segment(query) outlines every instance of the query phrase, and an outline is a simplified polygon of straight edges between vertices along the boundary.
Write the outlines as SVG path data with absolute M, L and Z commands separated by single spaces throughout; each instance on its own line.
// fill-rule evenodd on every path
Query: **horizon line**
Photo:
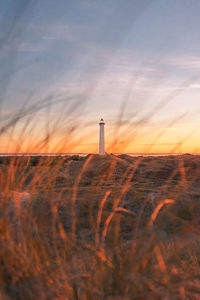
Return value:
M 0 156 L 57 156 L 62 155 L 60 156 L 71 155 L 69 156 L 76 155 L 82 155 L 86 156 L 90 154 L 98 155 L 100 153 L 78 152 L 2 152 L 1 154 L 0 152 Z M 188 152 L 182 153 L 158 152 L 154 152 L 150 153 L 146 152 L 111 152 L 105 154 L 116 155 L 128 155 L 143 156 L 141 155 L 149 156 L 154 155 L 154 156 L 173 155 L 200 155 L 199 153 L 190 153 Z

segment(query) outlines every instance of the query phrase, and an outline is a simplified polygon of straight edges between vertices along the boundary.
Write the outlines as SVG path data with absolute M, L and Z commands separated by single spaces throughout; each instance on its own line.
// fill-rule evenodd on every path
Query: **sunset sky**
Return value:
M 95 152 L 98 148 L 98 122 L 101 117 L 105 118 L 107 151 L 112 152 L 150 152 L 155 153 L 182 152 L 200 153 L 200 14 L 200 0 L 33 0 L 0 0 L 0 55 L 1 141 L 0 152 L 11 152 L 18 147 L 19 151 L 56 151 L 57 145 L 63 152 Z M 42 140 L 46 141 L 46 135 L 48 135 L 48 147 L 37 147 Z M 48 104 L 38 108 L 38 103 L 45 100 Z M 20 118 L 10 123 L 11 119 L 19 114 Z M 32 105 L 32 110 L 27 109 Z

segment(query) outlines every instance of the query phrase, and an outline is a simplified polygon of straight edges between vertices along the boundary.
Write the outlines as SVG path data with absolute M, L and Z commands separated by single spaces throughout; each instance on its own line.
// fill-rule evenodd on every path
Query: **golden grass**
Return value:
M 77 299 L 90 300 L 119 299 L 127 300 L 138 299 L 153 300 L 200 299 L 200 257 L 199 253 L 200 239 L 199 209 L 200 205 L 200 156 L 187 156 L 160 158 L 134 157 L 110 155 L 100 156 L 92 154 L 85 157 L 22 157 L 0 158 L 0 300 L 28 300 Z M 1 147 L 7 152 L 53 152 L 58 153 L 75 151 L 81 149 L 80 144 L 91 137 L 91 124 L 95 129 L 96 121 L 83 121 L 83 110 L 87 101 L 93 94 L 98 78 L 82 90 L 80 95 L 69 96 L 57 94 L 48 96 L 44 99 L 27 100 L 26 104 L 17 111 L 6 114 L 2 111 L 0 126 Z M 126 103 L 134 86 L 132 80 L 123 101 L 108 144 L 108 152 L 124 152 L 139 141 L 138 136 L 145 134 L 144 125 L 151 121 L 156 114 L 195 82 L 200 77 L 196 75 L 187 80 L 138 119 L 136 111 L 130 112 L 128 119 L 124 123 Z M 2 19 L 2 25 L 10 23 L 3 35 L 2 44 L 13 50 L 13 57 L 1 74 L 2 84 L 1 99 L 5 99 L 5 92 L 12 80 L 12 72 L 15 71 L 16 41 L 20 41 L 22 30 L 21 17 L 25 14 L 32 1 L 22 0 L 13 12 Z M 187 114 L 183 114 L 151 135 L 152 128 L 148 131 L 150 144 L 144 145 L 144 152 L 150 152 L 155 144 L 166 135 L 167 130 L 176 125 Z M 172 153 L 179 152 L 184 141 L 197 131 L 198 127 L 188 131 L 171 149 Z M 89 152 L 95 153 L 98 145 L 88 145 Z M 54 115 L 54 108 L 60 113 Z M 108 62 L 102 68 L 100 76 Z
M 1 210 L 0 229 L 1 246 L 0 251 L 0 281 L 1 299 L 163 299 L 199 299 L 200 288 L 199 255 L 199 248 L 198 189 L 194 181 L 197 180 L 199 157 L 146 158 L 122 158 L 109 155 L 102 157 L 94 154 L 84 158 L 74 157 L 47 158 L 41 157 L 35 166 L 36 158 L 24 157 L 12 157 L 9 162 L 5 157 L 1 162 L 0 169 Z M 157 183 L 159 173 L 165 183 Z M 169 167 L 166 175 L 166 166 L 172 162 L 174 167 Z M 156 194 L 155 199 L 149 195 Z M 196 162 L 197 168 L 192 167 Z

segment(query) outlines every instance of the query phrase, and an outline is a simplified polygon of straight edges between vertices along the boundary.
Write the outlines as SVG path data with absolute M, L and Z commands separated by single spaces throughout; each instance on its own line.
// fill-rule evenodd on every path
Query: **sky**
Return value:
M 108 152 L 144 153 L 200 153 L 200 35 L 199 0 L 33 0 L 0 0 L 0 112 L 1 116 L 0 125 L 0 152 L 27 151 L 36 152 L 40 151 L 81 152 L 98 152 L 98 122 L 102 116 L 106 123 L 106 148 Z

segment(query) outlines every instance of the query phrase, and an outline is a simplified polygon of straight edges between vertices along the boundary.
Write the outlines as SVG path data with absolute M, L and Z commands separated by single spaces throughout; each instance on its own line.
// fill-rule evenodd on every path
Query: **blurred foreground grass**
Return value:
M 0 157 L 0 300 L 33 300 L 72 299 L 76 300 L 133 299 L 147 300 L 200 299 L 200 259 L 199 246 L 200 218 L 199 214 L 200 202 L 200 157 L 192 155 L 160 157 L 137 157 L 108 155 L 104 156 L 90 155 L 86 157 Z M 91 134 L 88 128 L 96 128 L 96 122 L 90 121 L 83 112 L 89 99 L 94 99 L 93 93 L 105 69 L 109 64 L 109 57 L 102 63 L 99 74 L 96 79 L 89 82 L 78 95 L 61 94 L 53 89 L 53 93 L 39 99 L 31 90 L 27 93 L 24 100 L 13 106 L 14 101 L 6 107 L 10 86 L 15 80 L 16 73 L 44 59 L 26 61 L 22 64 L 18 62 L 18 49 L 25 45 L 23 35 L 26 28 L 22 19 L 30 20 L 34 6 L 37 1 L 27 0 L 10 1 L 10 5 L 1 19 L 2 31 L 1 36 L 0 55 L 2 67 L 0 73 L 0 126 L 1 148 L 3 152 L 45 152 L 74 152 L 83 141 L 87 141 Z M 142 126 L 152 119 L 156 114 L 200 77 L 196 74 L 174 90 L 150 110 L 142 115 L 130 111 L 126 120 L 125 108 L 133 87 L 133 79 L 127 89 L 109 143 L 110 151 L 118 151 L 118 145 L 124 145 L 121 151 L 125 151 L 129 143 L 133 143 L 136 135 L 143 135 Z M 182 114 L 162 128 L 151 143 L 145 146 L 147 154 L 162 135 L 186 115 Z M 183 144 L 197 129 L 185 133 L 172 152 L 178 152 Z M 143 11 L 148 3 L 139 0 L 139 10 L 133 9 L 133 21 Z M 129 23 L 122 29 L 122 37 L 111 20 L 119 41 L 123 38 Z M 96 152 L 96 145 L 88 144 L 88 151 Z M 148 91 L 147 100 L 156 92 L 153 88 L 151 96 Z M 144 74 L 140 69 L 136 79 Z M 122 14 L 121 20 L 129 20 Z M 78 130 L 84 127 L 86 133 Z M 18 99 L 15 91 L 13 98 Z M 39 69 L 43 70 L 42 63 Z M 56 112 L 60 113 L 55 117 Z M 22 85 L 24 91 L 24 81 Z
M 199 236 L 200 224 L 199 215 L 200 193 L 200 179 L 199 175 L 200 157 L 191 155 L 160 157 L 138 157 L 107 155 L 103 156 L 89 155 L 85 157 L 76 156 L 68 157 L 3 157 L 0 162 L 0 189 L 1 193 L 0 212 L 0 237 L 1 241 L 0 254 L 0 283 L 1 299 L 164 299 L 200 299 L 200 271 Z

